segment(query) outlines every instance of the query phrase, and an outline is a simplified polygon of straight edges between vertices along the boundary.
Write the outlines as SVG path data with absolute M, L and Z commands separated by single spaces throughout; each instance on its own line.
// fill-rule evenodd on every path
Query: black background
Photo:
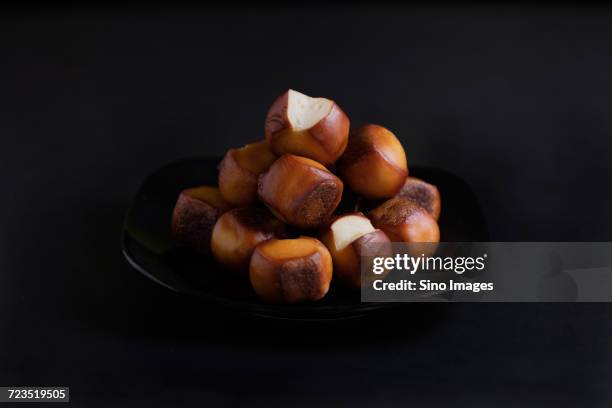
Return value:
M 133 194 L 147 173 L 168 162 L 191 155 L 220 155 L 228 148 L 261 137 L 267 106 L 287 87 L 335 99 L 356 124 L 379 122 L 394 131 L 406 146 L 409 163 L 437 166 L 459 175 L 474 189 L 483 206 L 493 240 L 607 241 L 612 231 L 611 147 L 612 119 L 612 10 L 563 6 L 514 7 L 508 6 L 417 7 L 345 5 L 287 8 L 272 5 L 228 8 L 177 7 L 5 10 L 0 17 L 0 267 L 0 385 L 70 385 L 73 406 L 177 406 L 191 404 L 269 406 L 329 405 L 502 406 L 608 406 L 612 402 L 611 381 L 612 309 L 606 304 L 415 305 L 368 321 L 328 324 L 295 324 L 250 320 L 166 291 L 134 272 L 121 257 L 119 240 L 122 218 Z

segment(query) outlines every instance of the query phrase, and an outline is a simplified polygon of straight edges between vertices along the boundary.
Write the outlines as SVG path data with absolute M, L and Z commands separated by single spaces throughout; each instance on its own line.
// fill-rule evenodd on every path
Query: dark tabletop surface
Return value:
M 0 203 L 0 385 L 70 385 L 73 406 L 185 406 L 193 404 L 243 406 L 485 406 L 609 406 L 612 401 L 612 307 L 607 304 L 484 304 L 412 305 L 366 320 L 329 324 L 300 324 L 253 320 L 171 293 L 135 272 L 122 257 L 119 243 L 122 219 L 134 192 L 149 172 L 170 161 L 196 155 L 220 155 L 227 148 L 261 137 L 267 105 L 287 87 L 335 99 L 356 124 L 376 122 L 391 128 L 406 145 L 409 162 L 442 168 L 462 177 L 480 198 L 493 240 L 609 241 L 612 231 L 611 203 L 612 10 L 507 6 L 417 8 L 352 6 L 345 4 L 332 7 L 318 5 L 317 9 L 149 7 L 41 10 L 10 9 L 0 14 L 0 177 L 3 192 Z

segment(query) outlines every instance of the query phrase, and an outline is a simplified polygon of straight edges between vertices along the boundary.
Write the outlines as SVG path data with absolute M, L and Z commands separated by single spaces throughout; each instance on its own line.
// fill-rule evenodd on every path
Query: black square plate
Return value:
M 126 216 L 122 236 L 122 247 L 124 255 L 133 267 L 154 281 L 174 291 L 199 297 L 205 300 L 255 315 L 289 319 L 333 319 L 363 316 L 373 311 L 397 306 L 391 303 L 361 303 L 359 291 L 348 291 L 333 285 L 325 298 L 317 302 L 297 305 L 277 305 L 264 303 L 256 298 L 250 287 L 238 287 L 236 282 L 227 278 L 228 274 L 210 257 L 176 246 L 170 234 L 170 219 L 176 199 L 182 189 L 199 185 L 217 183 L 217 168 L 220 158 L 197 158 L 175 162 L 165 166 L 150 175 L 138 191 Z M 463 181 L 443 170 L 421 167 L 411 167 L 410 174 L 434 184 L 439 188 L 442 200 L 442 210 L 440 218 L 441 237 L 444 242 L 479 242 L 489 240 L 484 217 L 475 195 Z

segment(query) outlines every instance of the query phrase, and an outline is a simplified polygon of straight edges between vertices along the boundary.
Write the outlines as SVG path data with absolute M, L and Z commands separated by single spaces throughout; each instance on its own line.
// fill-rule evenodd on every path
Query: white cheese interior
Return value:
M 293 90 L 289 90 L 288 97 L 288 102 L 287 115 L 293 129 L 297 131 L 306 130 L 311 128 L 328 115 L 332 108 L 333 101 L 323 98 L 313 98 Z
M 363 216 L 355 215 L 349 215 L 340 218 L 331 225 L 331 229 L 333 234 L 335 246 L 337 250 L 342 250 L 359 238 L 366 234 L 376 231 L 369 219 Z

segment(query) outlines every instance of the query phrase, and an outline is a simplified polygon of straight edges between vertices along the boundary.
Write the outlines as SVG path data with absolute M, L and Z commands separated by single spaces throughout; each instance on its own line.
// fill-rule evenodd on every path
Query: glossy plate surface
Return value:
M 154 281 L 174 291 L 194 296 L 251 314 L 269 317 L 291 319 L 330 319 L 360 317 L 373 311 L 397 306 L 391 303 L 360 303 L 360 291 L 347 291 L 333 285 L 325 298 L 318 302 L 296 305 L 275 305 L 263 303 L 257 299 L 248 285 L 240 286 L 210 257 L 198 254 L 190 250 L 176 246 L 170 234 L 170 221 L 173 208 L 179 192 L 185 188 L 206 184 L 215 185 L 217 181 L 217 168 L 220 158 L 197 158 L 174 162 L 159 169 L 149 176 L 138 191 L 126 216 L 122 233 L 122 251 L 132 266 Z M 410 169 L 411 175 L 425 180 L 438 186 L 442 200 L 442 212 L 440 218 L 441 237 L 445 241 L 468 242 L 489 240 L 482 212 L 474 194 L 466 184 L 456 177 L 442 170 L 415 167 Z

